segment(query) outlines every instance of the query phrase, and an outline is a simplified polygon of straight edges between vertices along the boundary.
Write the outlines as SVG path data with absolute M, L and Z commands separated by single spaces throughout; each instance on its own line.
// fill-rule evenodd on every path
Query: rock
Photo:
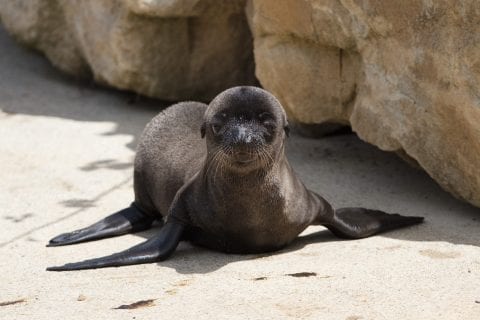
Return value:
M 430 1 L 411 0 L 402 2 L 361 0 L 254 0 L 248 7 L 249 20 L 254 36 L 256 73 L 262 85 L 276 95 L 286 107 L 291 118 L 303 123 L 328 123 L 349 124 L 360 137 L 384 150 L 397 152 L 415 161 L 444 188 L 458 197 L 480 207 L 480 33 L 477 28 L 480 23 L 480 5 L 476 0 L 456 1 L 452 0 Z
M 78 76 L 93 75 L 96 81 L 118 88 L 132 90 L 142 94 L 167 100 L 209 100 L 219 92 L 234 85 L 255 83 L 253 57 L 252 40 L 244 12 L 245 0 L 222 1 L 202 0 L 87 0 L 78 1 L 57 0 L 17 0 L 4 2 L 0 8 L 0 17 L 7 30 L 23 43 L 43 52 L 55 66 L 68 73 Z

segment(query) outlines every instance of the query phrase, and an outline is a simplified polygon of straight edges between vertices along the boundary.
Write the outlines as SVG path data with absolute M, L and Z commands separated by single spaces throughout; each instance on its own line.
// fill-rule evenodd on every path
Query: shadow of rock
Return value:
M 424 224 L 412 228 L 408 228 L 383 234 L 382 236 L 415 241 L 444 241 L 452 243 L 480 246 L 480 209 L 455 198 L 443 190 L 423 171 L 410 166 L 393 153 L 384 152 L 362 141 L 354 135 L 344 135 L 318 139 L 312 139 L 296 136 L 290 140 L 287 149 L 292 165 L 307 186 L 322 195 L 337 208 L 354 206 L 371 208 L 406 215 L 424 216 L 426 220 Z
M 41 55 L 17 45 L 0 25 L 0 69 L 2 73 L 0 80 L 0 95 L 2 99 L 0 107 L 6 114 L 22 114 L 58 117 L 80 121 L 107 121 L 116 123 L 115 131 L 103 133 L 107 135 L 126 134 L 134 138 L 127 146 L 134 149 L 136 145 L 136 140 L 147 122 L 156 114 L 171 103 L 141 96 L 134 93 L 105 88 L 90 82 L 67 76 L 57 70 Z M 64 105 L 67 100 L 69 105 Z
M 2 217 L 6 220 L 11 221 L 15 223 L 19 223 L 23 222 L 23 221 L 35 216 L 33 213 L 29 212 L 19 216 L 13 216 L 9 215 Z
M 60 203 L 66 207 L 73 208 L 86 208 L 95 207 L 95 202 L 94 200 L 84 199 L 70 199 L 68 200 L 63 201 Z
M 133 162 L 120 162 L 114 159 L 108 159 L 104 160 L 101 160 L 89 163 L 79 169 L 83 170 L 81 171 L 93 171 L 99 169 L 104 169 L 119 170 L 123 170 L 132 168 L 133 164 Z

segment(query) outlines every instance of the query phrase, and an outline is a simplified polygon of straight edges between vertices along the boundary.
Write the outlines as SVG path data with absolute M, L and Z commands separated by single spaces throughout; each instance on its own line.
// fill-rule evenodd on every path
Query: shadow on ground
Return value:
M 2 53 L 0 57 L 0 68 L 2 72 L 0 83 L 1 109 L 8 114 L 24 114 L 57 117 L 81 121 L 104 121 L 117 123 L 117 127 L 111 132 L 106 132 L 102 135 L 128 134 L 137 139 L 146 124 L 153 116 L 171 103 L 141 96 L 131 92 L 120 91 L 99 86 L 90 80 L 78 79 L 65 75 L 56 69 L 39 53 L 18 46 L 0 25 L 0 44 Z M 127 146 L 133 149 L 137 146 L 134 138 Z M 99 163 L 95 164 L 85 164 L 86 171 Z M 69 106 L 64 105 L 65 98 L 69 100 Z M 112 162 L 113 167 L 119 165 Z

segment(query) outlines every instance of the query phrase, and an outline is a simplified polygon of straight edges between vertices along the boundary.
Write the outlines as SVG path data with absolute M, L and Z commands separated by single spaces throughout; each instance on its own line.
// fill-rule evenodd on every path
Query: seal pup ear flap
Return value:
M 290 134 L 290 126 L 288 120 L 287 115 L 285 111 L 281 105 L 282 115 L 283 123 L 284 127 L 283 128 L 287 138 Z
M 284 130 L 287 137 L 289 137 L 290 133 L 290 127 L 288 121 L 285 121 Z
M 201 138 L 204 138 L 206 133 L 206 124 L 207 123 L 203 122 L 201 128 Z

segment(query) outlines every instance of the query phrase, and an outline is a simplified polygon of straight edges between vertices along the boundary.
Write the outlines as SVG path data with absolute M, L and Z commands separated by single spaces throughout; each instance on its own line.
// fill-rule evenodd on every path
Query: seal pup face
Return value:
M 284 140 L 288 134 L 289 130 L 285 112 L 281 105 L 276 98 L 265 90 L 255 87 L 242 86 L 229 89 L 219 94 L 210 104 L 206 111 L 201 131 L 202 137 L 206 137 L 209 161 L 218 162 L 222 165 L 222 169 L 226 168 L 243 173 L 266 167 L 274 163 L 278 153 L 283 152 Z

